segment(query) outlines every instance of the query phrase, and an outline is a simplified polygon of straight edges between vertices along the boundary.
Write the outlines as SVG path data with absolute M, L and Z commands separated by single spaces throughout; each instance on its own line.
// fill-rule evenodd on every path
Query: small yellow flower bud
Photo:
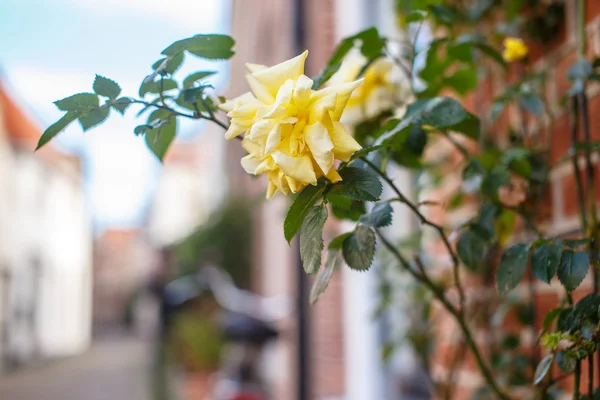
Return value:
M 527 57 L 529 50 L 525 43 L 519 38 L 507 37 L 504 41 L 504 46 L 503 57 L 505 61 L 510 62 L 515 62 L 520 61 Z

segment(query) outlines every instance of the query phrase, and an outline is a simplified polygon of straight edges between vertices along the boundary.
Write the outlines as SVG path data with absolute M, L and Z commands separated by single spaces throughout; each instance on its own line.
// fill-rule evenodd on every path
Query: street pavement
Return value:
M 95 343 L 89 351 L 84 354 L 69 359 L 52 361 L 39 366 L 32 367 L 0 377 L 0 400 L 150 400 L 150 379 L 151 345 L 148 341 L 133 337 L 118 336 L 103 339 Z

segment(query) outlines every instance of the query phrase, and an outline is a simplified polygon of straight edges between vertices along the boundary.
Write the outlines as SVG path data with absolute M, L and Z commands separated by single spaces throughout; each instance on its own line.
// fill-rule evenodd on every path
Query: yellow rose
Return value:
M 241 159 L 241 164 L 248 173 L 256 175 L 265 174 L 269 181 L 267 199 L 280 192 L 284 194 L 295 193 L 308 185 L 316 185 L 317 179 L 324 176 L 334 183 L 342 179 L 334 167 L 334 160 L 347 161 L 361 147 L 345 129 L 340 119 L 353 91 L 361 84 L 362 80 L 332 86 L 316 91 L 312 90 L 313 81 L 304 74 L 304 65 L 308 51 L 299 56 L 272 67 L 253 64 L 247 64 L 250 73 L 246 75 L 251 91 L 224 103 L 220 106 L 231 119 L 230 127 L 225 135 L 228 140 L 244 134 L 242 145 L 249 154 Z
M 381 57 L 374 61 L 366 70 L 363 76 L 364 80 L 363 84 L 353 92 L 342 118 L 343 122 L 352 125 L 371 119 L 392 108 L 400 99 L 409 95 L 410 86 L 401 82 L 393 76 L 393 62 L 388 58 Z M 338 71 L 328 80 L 328 85 L 336 85 L 341 83 L 354 81 L 368 60 L 362 54 L 358 48 L 353 48 L 345 57 Z
M 508 37 L 504 41 L 504 46 L 503 57 L 505 61 L 510 62 L 514 62 L 523 60 L 528 54 L 528 48 L 524 42 L 520 38 Z

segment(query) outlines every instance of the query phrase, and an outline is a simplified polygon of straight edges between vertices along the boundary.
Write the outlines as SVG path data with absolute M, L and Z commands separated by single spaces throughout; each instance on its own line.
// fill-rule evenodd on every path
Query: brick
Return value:
M 597 0 L 587 0 L 586 3 L 586 22 L 590 22 L 591 21 L 596 17 L 600 15 L 600 2 Z

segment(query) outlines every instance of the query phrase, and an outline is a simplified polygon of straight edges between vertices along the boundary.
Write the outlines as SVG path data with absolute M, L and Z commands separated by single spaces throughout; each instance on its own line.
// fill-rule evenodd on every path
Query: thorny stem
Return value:
M 418 218 L 422 224 L 429 226 L 436 230 L 441 238 L 452 260 L 453 266 L 453 271 L 455 283 L 459 295 L 460 307 L 459 314 L 464 314 L 466 298 L 460 279 L 460 263 L 458 257 L 454 251 L 450 242 L 442 227 L 429 220 L 422 214 L 418 208 L 418 206 L 413 203 L 400 191 L 390 178 L 378 168 L 378 167 L 365 157 L 360 158 L 364 162 L 388 184 L 396 194 L 398 196 L 398 200 L 408 206 Z
M 485 363 L 477 345 L 474 340 L 471 332 L 465 321 L 461 312 L 451 304 L 444 294 L 443 290 L 432 281 L 421 267 L 421 273 L 417 272 L 395 247 L 392 243 L 391 243 L 377 230 L 375 231 L 383 244 L 392 254 L 403 268 L 411 274 L 415 279 L 423 284 L 431 291 L 434 296 L 454 318 L 458 324 L 465 338 L 466 345 L 468 346 L 472 353 L 482 374 L 485 381 L 498 398 L 504 400 L 510 400 L 509 396 L 500 388 L 491 371 Z

